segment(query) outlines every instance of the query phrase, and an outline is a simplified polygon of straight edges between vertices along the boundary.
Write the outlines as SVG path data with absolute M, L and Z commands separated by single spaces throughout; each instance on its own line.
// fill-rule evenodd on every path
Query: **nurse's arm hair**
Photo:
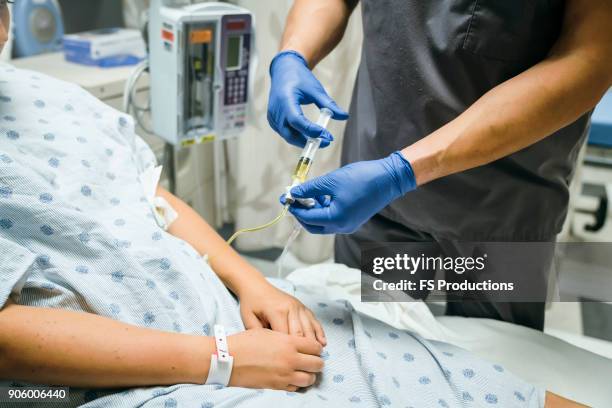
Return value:
M 330 52 L 339 42 L 343 35 L 351 13 L 359 0 L 295 0 L 287 18 L 285 27 L 280 46 L 280 50 L 294 50 L 300 53 L 307 61 L 311 69 Z
M 612 83 L 612 0 L 567 0 L 561 35 L 546 59 L 494 88 L 485 94 L 457 118 L 402 151 L 412 165 L 418 186 L 444 176 L 489 163 L 518 151 L 541 140 L 574 121 L 595 106 Z
M 0 380 L 17 380 L 44 384 L 83 387 L 126 387 L 176 384 L 181 383 L 203 383 L 208 375 L 210 356 L 215 350 L 214 338 L 169 332 L 140 327 L 90 313 L 72 311 L 56 308 L 33 307 L 16 304 L 9 299 L 4 308 L 0 310 Z

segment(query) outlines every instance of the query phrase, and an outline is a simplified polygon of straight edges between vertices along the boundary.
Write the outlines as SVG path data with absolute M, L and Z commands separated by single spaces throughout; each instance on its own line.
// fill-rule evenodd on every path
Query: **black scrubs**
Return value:
M 560 35 L 565 5 L 563 0 L 361 0 L 364 34 L 362 56 L 351 104 L 342 152 L 342 164 L 381 158 L 426 136 L 458 116 L 486 92 L 544 59 Z M 577 156 L 588 130 L 589 113 L 536 144 L 493 163 L 430 182 L 391 204 L 354 234 L 336 236 L 335 260 L 358 268 L 360 259 L 359 244 L 368 241 L 554 241 L 566 217 L 569 195 L 568 186 L 573 175 Z M 544 303 L 512 304 L 490 303 L 450 303 L 447 313 L 503 319 L 539 329 L 543 327 Z M 542 265 L 549 265 L 550 253 L 544 253 L 540 261 Z M 547 280 L 544 270 L 539 280 Z

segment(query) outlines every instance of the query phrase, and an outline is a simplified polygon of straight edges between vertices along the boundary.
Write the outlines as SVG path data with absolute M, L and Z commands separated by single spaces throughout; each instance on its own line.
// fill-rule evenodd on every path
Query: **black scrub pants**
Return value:
M 553 252 L 542 251 L 528 257 L 524 262 L 529 262 L 529 269 L 534 276 L 530 276 L 529 280 L 537 289 L 539 302 L 509 302 L 491 301 L 484 298 L 467 298 L 463 301 L 453 301 L 447 302 L 446 314 L 453 316 L 488 318 L 505 321 L 525 326 L 542 331 L 544 327 L 544 319 L 546 292 L 548 284 L 548 277 L 553 256 Z M 425 243 L 440 242 L 432 235 L 421 231 L 417 231 L 377 214 L 357 231 L 349 235 L 335 235 L 335 261 L 359 269 L 361 260 L 361 253 L 360 244 L 368 242 L 405 242 L 418 243 L 422 241 L 424 249 L 431 251 L 432 246 Z M 506 265 L 497 265 L 503 273 L 512 273 L 516 270 L 521 270 L 520 265 L 513 265 L 510 271 Z M 411 292 L 411 296 L 418 298 L 426 298 L 427 292 L 420 297 Z M 449 248 L 449 243 L 445 242 L 440 248 Z M 452 254 L 444 252 L 445 257 Z M 535 267 L 536 273 L 533 273 Z

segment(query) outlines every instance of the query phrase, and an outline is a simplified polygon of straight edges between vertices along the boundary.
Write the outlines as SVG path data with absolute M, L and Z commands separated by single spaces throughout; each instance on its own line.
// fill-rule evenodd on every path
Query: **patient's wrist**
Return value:
M 269 286 L 270 284 L 260 272 L 253 268 L 247 272 L 243 272 L 241 276 L 231 280 L 231 282 L 226 282 L 226 284 L 239 298 L 244 295 L 251 293 L 256 292 Z
M 186 349 L 187 353 L 183 369 L 183 373 L 185 376 L 185 383 L 205 384 L 207 378 L 210 366 L 210 360 L 211 356 L 216 350 L 214 338 L 210 336 L 204 336 L 188 335 L 186 341 Z

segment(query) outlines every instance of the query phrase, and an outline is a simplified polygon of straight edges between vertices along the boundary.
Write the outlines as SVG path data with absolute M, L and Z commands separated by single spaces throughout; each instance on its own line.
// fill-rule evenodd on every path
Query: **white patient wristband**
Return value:
M 228 386 L 231 375 L 233 364 L 233 357 L 230 355 L 228 347 L 226 334 L 223 326 L 219 325 L 214 325 L 214 335 L 216 347 L 216 353 L 211 355 L 211 362 L 207 378 L 205 384 L 220 384 L 224 386 Z

